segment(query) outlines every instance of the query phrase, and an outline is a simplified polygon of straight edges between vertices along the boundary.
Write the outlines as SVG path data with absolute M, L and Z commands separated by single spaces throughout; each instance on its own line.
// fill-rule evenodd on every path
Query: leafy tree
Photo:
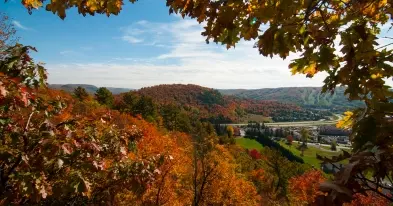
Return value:
M 191 187 L 184 186 L 192 181 L 191 180 L 192 162 L 192 151 L 193 149 L 191 140 L 189 136 L 183 133 L 172 132 L 167 135 L 157 137 L 155 133 L 144 137 L 136 146 L 138 151 L 137 158 L 142 158 L 145 156 L 154 157 L 158 157 L 165 153 L 166 157 L 161 165 L 154 171 L 154 179 L 147 190 L 143 192 L 142 196 L 132 192 L 128 192 L 119 196 L 118 201 L 116 205 L 136 205 L 140 206 L 149 205 L 189 205 L 192 201 L 192 192 Z
M 298 146 L 300 147 L 297 149 L 300 149 L 302 153 L 301 152 L 301 156 L 304 156 L 304 152 L 307 148 L 307 141 L 309 138 L 309 131 L 307 129 L 303 128 L 302 128 L 300 132 L 301 136 L 302 144 Z
M 270 178 L 270 179 L 266 181 L 265 185 L 265 189 L 280 197 L 286 197 L 288 192 L 288 180 L 295 176 L 301 175 L 309 168 L 306 165 L 295 162 L 291 162 L 278 151 L 273 149 L 268 148 L 264 148 L 265 165 L 267 165 L 266 172 Z
M 393 123 L 390 118 L 393 113 L 392 92 L 384 82 L 393 76 L 393 67 L 389 63 L 393 61 L 392 50 L 385 45 L 378 45 L 380 30 L 379 25 L 385 25 L 393 15 L 393 3 L 389 0 L 365 0 L 359 1 L 337 0 L 322 0 L 300 1 L 285 0 L 279 1 L 233 1 L 229 0 L 211 1 L 167 0 L 170 14 L 174 12 L 206 23 L 202 35 L 206 36 L 206 41 L 225 44 L 228 48 L 232 47 L 242 39 L 249 41 L 257 39 L 255 46 L 262 55 L 271 57 L 277 55 L 284 59 L 294 52 L 300 53 L 300 57 L 293 60 L 289 66 L 292 72 L 304 74 L 308 77 L 312 77 L 319 72 L 327 72 L 322 92 L 329 92 L 333 93 L 338 85 L 346 86 L 345 93 L 349 95 L 349 99 L 363 101 L 367 106 L 363 109 L 359 109 L 350 117 L 352 130 L 351 137 L 353 141 L 353 154 L 334 159 L 340 161 L 344 158 L 352 158 L 351 164 L 346 165 L 346 175 L 337 175 L 333 183 L 323 185 L 322 189 L 330 194 L 329 201 L 339 204 L 351 198 L 357 192 L 359 187 L 369 189 L 393 202 L 393 198 L 385 196 L 375 188 L 369 188 L 367 182 L 362 181 L 361 174 L 365 171 L 375 171 L 374 179 L 383 180 L 388 177 L 392 180 L 393 167 L 389 162 L 393 157 L 391 146 L 393 142 Z M 56 14 L 62 18 L 66 17 L 66 8 L 77 7 L 80 14 L 118 14 L 122 7 L 122 0 L 106 3 L 91 1 L 87 4 L 83 1 L 53 1 L 46 5 L 46 9 Z M 43 6 L 43 2 L 39 0 L 21 1 L 29 11 L 35 8 Z M 373 159 L 376 155 L 381 162 L 369 163 L 368 159 Z M 339 40 L 340 50 L 338 51 L 336 40 Z M 261 32 L 260 26 L 268 27 Z
M 104 87 L 101 87 L 96 91 L 95 96 L 95 97 L 98 102 L 103 105 L 108 105 L 106 106 L 112 107 L 114 100 L 114 98 L 112 94 L 108 89 Z
M 257 170 L 262 168 L 263 164 L 262 166 L 261 161 L 255 161 L 245 149 L 240 147 L 240 146 L 235 144 L 233 145 L 228 145 L 228 150 L 232 155 L 235 160 L 236 164 L 238 165 L 237 170 L 239 172 L 245 174 L 252 172 L 253 170 Z
M 245 114 L 246 116 L 246 113 L 244 109 L 238 106 L 237 106 L 235 110 L 235 111 L 237 118 L 237 122 L 239 122 L 240 124 L 241 119 Z
M 318 170 L 311 170 L 299 176 L 292 177 L 289 181 L 289 188 L 288 186 L 289 194 L 289 199 L 291 203 L 291 205 L 311 205 L 314 203 L 317 196 L 322 194 L 323 193 L 319 191 L 319 184 L 326 180 L 323 176 L 322 172 Z
M 291 146 L 293 142 L 293 136 L 292 135 L 288 135 L 287 138 L 287 144 Z
M 221 105 L 225 102 L 224 101 L 222 94 L 217 90 L 205 90 L 198 98 L 203 102 L 201 103 L 206 104 L 210 106 L 211 106 L 215 104 Z
M 220 136 L 225 135 L 226 131 L 226 129 L 225 125 L 218 124 L 214 124 L 214 129 L 215 127 L 216 134 Z
M 235 171 L 236 165 L 231 155 L 223 146 L 214 144 L 211 137 L 202 137 L 195 143 L 193 165 L 193 179 L 192 183 L 193 187 L 193 200 L 192 205 L 236 205 L 241 204 L 252 205 L 256 205 L 259 201 L 257 193 L 252 183 L 246 181 L 242 178 L 237 177 Z
M 157 109 L 155 103 L 154 103 L 152 98 L 145 96 L 141 96 L 137 102 L 134 108 L 135 115 L 136 114 L 141 114 L 144 119 L 148 119 L 151 122 L 155 121 L 155 120 L 157 116 Z
M 128 92 L 121 95 L 115 103 L 114 107 L 118 110 L 132 114 L 134 117 L 139 115 L 150 122 L 154 122 L 158 121 L 157 116 L 158 118 L 157 106 L 151 97 L 143 95 L 139 95 L 138 93 L 134 92 Z M 172 122 L 173 119 L 171 119 L 169 114 L 167 115 L 166 113 L 171 110 L 164 105 L 162 108 L 161 114 L 164 119 L 164 125 L 167 129 L 174 130 L 174 126 L 168 122 Z M 175 113 L 179 111 L 177 109 L 176 112 Z
M 170 104 L 166 105 L 162 105 L 160 109 L 160 113 L 163 119 L 163 124 L 166 129 L 173 131 L 179 131 L 189 133 L 192 131 L 192 125 L 189 117 L 186 112 L 179 107 L 173 104 Z
M 136 93 L 132 92 L 128 92 L 124 94 L 123 95 L 121 98 L 121 102 L 116 105 L 116 109 L 121 110 L 119 111 L 127 112 L 133 114 L 134 112 L 135 106 L 139 98 L 139 97 Z
M 192 131 L 192 125 L 189 117 L 186 112 L 182 111 L 178 116 L 177 123 L 177 127 L 178 131 L 189 133 Z
M 89 95 L 86 90 L 82 87 L 78 86 L 77 89 L 76 87 L 73 93 L 76 98 L 81 101 L 82 101 L 88 98 L 89 96 Z
M 331 143 L 331 149 L 332 151 L 336 151 L 337 149 L 337 144 L 335 140 L 334 139 Z
M 310 137 L 309 132 L 306 128 L 302 128 L 301 131 L 300 130 L 302 144 L 307 145 L 307 142 Z
M 4 13 L 0 12 L 0 54 L 3 54 L 8 46 L 10 46 L 17 42 L 18 38 L 15 36 L 16 30 L 14 26 L 11 22 L 9 17 Z
M 83 115 L 91 114 L 94 110 L 100 109 L 98 108 L 103 107 L 96 101 L 78 101 L 73 104 L 72 111 L 73 114 L 84 116 Z
M 254 159 L 261 159 L 261 154 L 255 149 L 251 149 L 253 150 L 249 151 L 249 155 Z
M 227 128 L 226 129 L 228 138 L 233 138 L 234 132 L 234 128 L 231 126 L 227 126 Z

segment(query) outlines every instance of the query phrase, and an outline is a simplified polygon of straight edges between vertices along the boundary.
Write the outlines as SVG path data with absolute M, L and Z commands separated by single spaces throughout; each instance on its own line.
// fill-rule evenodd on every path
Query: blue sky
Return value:
M 31 16 L 19 1 L 10 0 L 6 3 L 0 2 L 0 11 L 4 12 L 11 17 L 16 28 L 21 43 L 34 46 L 39 52 L 32 55 L 37 62 L 44 62 L 49 73 L 48 83 L 81 83 L 115 87 L 138 88 L 160 84 L 180 83 L 185 84 L 191 83 L 214 88 L 264 88 L 298 86 L 321 86 L 325 75 L 320 74 L 311 79 L 301 75 L 292 76 L 288 68 L 289 61 L 298 56 L 294 53 L 285 61 L 276 57 L 272 59 L 259 55 L 257 50 L 252 48 L 253 42 L 240 42 L 235 49 L 226 50 L 225 46 L 205 43 L 205 39 L 200 34 L 202 27 L 195 20 L 185 19 L 175 15 L 168 15 L 168 10 L 165 6 L 165 1 L 145 0 L 132 4 L 126 2 L 119 16 L 110 16 L 100 15 L 83 17 L 74 9 L 68 11 L 65 21 L 44 9 L 34 10 Z

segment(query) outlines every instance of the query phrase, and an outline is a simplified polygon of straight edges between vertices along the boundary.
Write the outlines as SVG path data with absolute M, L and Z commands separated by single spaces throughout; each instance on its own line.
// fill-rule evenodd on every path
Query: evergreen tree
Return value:
M 139 98 L 139 96 L 133 92 L 128 92 L 124 94 L 122 98 L 123 102 L 123 105 L 122 103 L 121 108 L 117 108 L 125 112 L 134 113 L 136 103 L 138 102 Z
M 332 151 L 336 151 L 337 149 L 336 143 L 337 144 L 335 140 L 334 139 L 331 143 L 331 149 Z
M 142 96 L 138 101 L 135 106 L 134 112 L 135 110 L 136 114 L 138 114 L 143 115 L 141 116 L 149 121 L 154 121 L 157 116 L 157 110 L 156 106 L 153 101 L 152 98 L 146 96 Z
M 73 94 L 75 97 L 76 98 L 81 101 L 82 101 L 88 98 L 89 96 L 89 95 L 85 89 L 83 87 L 79 86 L 76 89 L 75 87 Z
M 104 87 L 101 87 L 96 91 L 95 96 L 95 97 L 98 102 L 103 105 L 108 105 L 106 106 L 112 107 L 114 100 L 114 98 L 112 94 L 108 89 Z

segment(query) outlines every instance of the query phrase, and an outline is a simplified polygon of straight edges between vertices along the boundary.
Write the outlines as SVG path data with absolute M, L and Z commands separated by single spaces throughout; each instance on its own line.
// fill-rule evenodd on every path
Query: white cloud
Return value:
M 145 46 L 164 47 L 156 49 L 162 53 L 154 57 L 141 58 L 127 57 L 113 57 L 107 61 L 98 63 L 69 64 L 65 65 L 48 64 L 49 78 L 49 83 L 80 83 L 93 84 L 99 86 L 107 86 L 133 88 L 138 88 L 160 84 L 170 84 L 174 83 L 193 84 L 216 88 L 261 88 L 307 86 L 322 86 L 326 74 L 322 73 L 318 74 L 311 79 L 301 75 L 292 76 L 288 68 L 291 59 L 298 58 L 298 54 L 291 54 L 285 61 L 278 57 L 268 58 L 259 54 L 257 49 L 253 48 L 254 42 L 241 41 L 232 49 L 226 50 L 225 46 L 205 43 L 205 37 L 201 36 L 202 27 L 195 20 L 177 19 L 171 23 L 163 23 L 140 21 L 120 30 L 130 39 L 122 39 L 132 43 L 141 43 Z M 388 84 L 393 85 L 390 79 Z
M 123 40 L 133 44 L 143 42 L 143 39 L 141 39 L 128 35 L 126 35 L 122 37 Z
M 66 56 L 70 56 L 79 55 L 80 53 L 76 51 L 72 50 L 66 50 L 58 52 L 61 54 L 59 55 Z
M 31 28 L 29 28 L 21 24 L 19 21 L 13 20 L 12 23 L 14 25 L 18 28 L 24 30 L 31 30 Z

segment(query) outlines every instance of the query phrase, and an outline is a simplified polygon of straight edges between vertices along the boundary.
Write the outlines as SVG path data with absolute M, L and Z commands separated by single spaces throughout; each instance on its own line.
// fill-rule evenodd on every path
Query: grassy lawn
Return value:
M 331 150 L 331 146 L 326 146 L 322 145 L 324 146 L 321 145 L 321 148 L 323 148 L 327 150 Z
M 307 147 L 309 148 L 304 151 L 304 156 L 302 157 L 305 163 L 312 165 L 317 168 L 320 168 L 320 165 L 321 161 L 316 158 L 316 154 L 318 154 L 322 156 L 330 157 L 339 155 L 341 153 L 337 152 L 329 152 L 321 150 L 315 147 L 309 146 Z M 287 145 L 283 142 L 279 142 L 281 146 L 285 147 L 286 148 L 292 152 L 294 154 L 300 157 L 301 157 L 301 151 L 297 149 L 296 148 L 298 144 L 296 143 L 295 143 L 291 146 Z
M 341 153 L 339 152 L 331 152 L 322 150 L 318 148 L 312 146 L 308 146 L 308 149 L 304 151 L 304 155 L 305 156 L 301 157 L 301 151 L 296 148 L 299 145 L 295 142 L 292 146 L 286 145 L 284 141 L 279 141 L 280 145 L 289 150 L 295 155 L 302 158 L 306 164 L 308 164 L 313 166 L 318 169 L 320 169 L 321 165 L 320 166 L 321 161 L 316 158 L 316 154 L 330 158 L 330 157 L 339 155 Z M 246 138 L 236 138 L 236 144 L 237 144 L 246 149 L 254 149 L 261 150 L 263 149 L 263 145 L 262 145 L 255 140 Z M 345 164 L 348 163 L 348 160 L 345 160 L 341 163 Z M 327 149 L 331 149 L 329 148 L 324 148 Z
M 262 149 L 263 147 L 262 145 L 255 140 L 246 138 L 236 138 L 236 143 L 242 147 L 246 149 L 257 149 L 258 151 Z

